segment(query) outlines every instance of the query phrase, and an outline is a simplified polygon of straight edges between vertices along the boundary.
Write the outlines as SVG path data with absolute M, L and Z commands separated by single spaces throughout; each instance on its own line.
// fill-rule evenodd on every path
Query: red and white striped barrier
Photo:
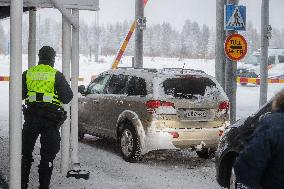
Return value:
M 9 76 L 0 76 L 0 81 L 9 81 Z
M 259 85 L 260 83 L 260 78 L 251 78 L 237 77 L 237 83 L 244 84 L 255 84 Z M 268 79 L 267 82 L 272 84 L 279 83 L 284 83 L 284 79 Z

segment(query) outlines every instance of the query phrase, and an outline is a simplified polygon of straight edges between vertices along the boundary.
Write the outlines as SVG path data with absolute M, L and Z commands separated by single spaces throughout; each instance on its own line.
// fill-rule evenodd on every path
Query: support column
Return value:
M 100 33 L 99 18 L 99 11 L 97 11 L 96 14 L 96 24 L 95 24 L 97 32 L 96 32 L 97 34 L 95 44 L 96 45 L 95 50 L 95 62 L 98 62 L 99 60 L 99 56 L 100 40 Z
M 236 121 L 236 97 L 237 87 L 236 78 L 237 66 L 237 62 L 231 60 L 227 58 L 226 59 L 226 63 L 225 70 L 226 68 L 225 80 L 226 78 L 225 90 L 230 102 L 230 119 L 231 123 L 235 123 Z M 239 2 L 239 0 L 227 0 L 227 3 L 230 4 L 236 4 L 236 6 Z M 227 31 L 227 36 L 228 36 L 237 32 L 235 31 Z
M 70 73 L 71 53 L 71 26 L 67 19 L 63 16 L 62 17 L 62 67 L 62 71 L 68 83 L 70 83 Z M 69 153 L 70 147 L 70 104 L 66 104 L 68 105 L 63 105 L 63 107 L 67 113 L 67 118 L 61 128 L 61 173 L 65 175 L 66 175 L 69 168 L 69 163 L 70 151 Z
M 225 65 L 226 59 L 224 51 L 225 32 L 224 27 L 224 10 L 225 0 L 216 0 L 216 31 L 215 58 L 215 76 L 217 80 L 224 89 L 225 87 Z
M 78 88 L 79 68 L 79 28 L 72 27 L 72 53 L 71 74 L 71 86 L 73 93 L 73 99 L 71 103 L 71 118 L 72 116 L 71 123 L 71 157 L 73 165 L 79 163 L 78 152 Z M 72 12 L 75 19 L 79 21 L 79 10 L 77 9 L 73 9 Z
M 140 27 L 139 24 L 136 23 L 135 39 L 135 62 L 134 67 L 137 68 L 143 68 L 143 31 Z M 144 5 L 143 0 L 136 0 L 135 19 L 136 22 L 140 19 L 143 19 L 144 17 Z
M 267 81 L 268 77 L 268 54 L 269 38 L 268 34 L 269 30 L 269 0 L 262 0 L 261 17 L 261 56 L 260 75 L 260 93 L 259 106 L 260 106 L 264 105 L 267 101 L 267 97 L 268 85 Z
M 10 12 L 11 16 L 10 21 L 10 39 L 11 43 L 10 50 L 10 57 L 11 62 L 10 69 L 10 76 L 9 91 L 10 95 L 9 102 L 9 152 L 10 166 L 9 189 L 17 189 L 21 188 L 21 162 L 22 140 L 22 78 L 22 27 L 23 5 L 23 0 L 11 0 Z
M 36 64 L 36 10 L 32 10 L 30 11 L 29 12 L 29 32 L 28 49 L 28 66 L 29 68 L 35 66 Z

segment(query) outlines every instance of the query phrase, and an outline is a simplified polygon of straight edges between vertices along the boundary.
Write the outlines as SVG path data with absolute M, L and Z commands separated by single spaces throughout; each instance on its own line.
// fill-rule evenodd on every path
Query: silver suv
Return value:
M 84 134 L 88 134 L 100 137 L 114 139 L 118 141 L 120 150 L 123 157 L 126 161 L 134 162 L 140 159 L 147 152 L 160 149 L 176 149 L 189 148 L 196 149 L 197 154 L 201 157 L 208 158 L 210 154 L 214 153 L 218 143 L 220 135 L 229 119 L 228 111 L 229 105 L 228 98 L 216 80 L 202 71 L 195 70 L 169 69 L 158 70 L 154 69 L 143 69 L 122 68 L 115 70 L 110 70 L 102 73 L 85 88 L 84 86 L 79 86 L 79 92 L 83 95 L 79 99 L 79 139 L 83 138 Z

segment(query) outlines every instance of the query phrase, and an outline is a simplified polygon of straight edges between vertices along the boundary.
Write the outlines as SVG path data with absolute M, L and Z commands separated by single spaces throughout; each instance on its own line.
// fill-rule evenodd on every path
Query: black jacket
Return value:
M 253 188 L 272 189 L 284 189 L 284 112 L 280 111 L 264 116 L 260 121 L 258 127 L 255 131 L 252 139 L 240 154 L 235 163 L 234 167 L 236 176 L 239 181 L 244 184 L 248 186 Z
M 57 71 L 55 77 L 55 91 L 57 91 L 59 99 L 63 104 L 67 104 L 71 101 L 73 97 L 73 93 L 70 87 L 70 86 L 66 80 L 64 75 L 61 72 Z M 27 90 L 26 77 L 27 71 L 25 71 L 22 75 L 22 98 L 23 100 L 27 98 Z M 41 105 L 41 103 L 37 103 L 40 105 Z

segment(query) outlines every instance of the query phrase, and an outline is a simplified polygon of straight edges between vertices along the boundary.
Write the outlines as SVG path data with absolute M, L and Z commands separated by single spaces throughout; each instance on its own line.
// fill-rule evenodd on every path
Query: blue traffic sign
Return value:
M 225 30 L 234 30 L 241 31 L 246 30 L 246 7 L 241 5 L 227 4 L 225 8 L 225 25 Z

